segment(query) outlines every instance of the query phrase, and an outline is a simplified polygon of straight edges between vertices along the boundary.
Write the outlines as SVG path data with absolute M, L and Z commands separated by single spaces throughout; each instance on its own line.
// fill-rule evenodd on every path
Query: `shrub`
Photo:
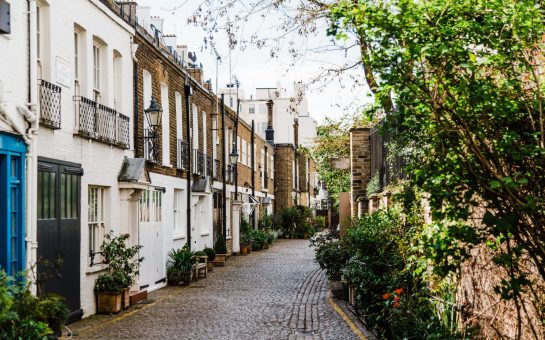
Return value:
M 274 220 L 272 215 L 265 213 L 266 214 L 262 215 L 258 222 L 258 228 L 261 229 L 273 229 L 274 227 Z
M 269 238 L 267 233 L 263 231 L 259 230 L 254 230 L 251 232 L 252 244 L 252 249 L 255 250 L 262 250 L 268 243 Z
M 137 256 L 139 251 L 142 247 L 141 245 L 129 246 L 128 245 L 129 234 L 123 234 L 115 237 L 112 232 L 105 235 L 105 240 L 101 246 L 101 252 L 105 259 L 105 261 L 108 265 L 108 274 L 112 275 L 112 279 L 118 283 L 126 285 L 122 288 L 127 288 L 131 286 L 135 283 L 135 278 L 139 271 L 139 264 L 143 261 L 143 257 L 138 258 Z
M 219 235 L 214 246 L 215 253 L 218 254 L 227 254 L 226 242 L 224 237 L 223 234 L 219 234 Z
M 196 251 L 194 252 L 194 256 L 207 256 L 207 253 L 202 250 L 198 251 Z
M 194 252 L 186 245 L 180 249 L 171 249 L 168 254 L 169 258 L 167 262 L 167 274 L 180 274 L 190 272 L 197 260 L 196 260 Z
M 204 248 L 203 251 L 207 254 L 208 258 L 208 261 L 214 261 L 215 257 L 216 257 L 216 253 L 214 249 L 210 248 L 206 247 L 208 248 Z
M 315 248 L 315 259 L 322 269 L 325 269 L 327 277 L 332 281 L 341 281 L 342 270 L 349 258 L 347 247 L 344 241 L 337 239 L 333 239 L 322 243 L 322 244 Z

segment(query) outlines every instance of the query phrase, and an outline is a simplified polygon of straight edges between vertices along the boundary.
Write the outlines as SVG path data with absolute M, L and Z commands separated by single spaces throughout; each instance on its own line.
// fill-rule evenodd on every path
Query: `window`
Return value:
M 37 44 L 37 57 L 38 61 L 40 61 L 42 56 L 43 51 L 42 40 L 43 20 L 42 15 L 43 17 L 41 6 L 37 6 L 36 11 L 36 24 Z
M 203 115 L 202 119 L 203 129 L 203 153 L 206 154 L 207 154 L 207 124 L 206 113 L 204 112 L 201 114 Z
M 242 144 L 241 145 L 241 163 L 245 165 L 246 165 L 247 157 L 247 144 L 245 140 L 243 139 L 241 139 Z
M 260 104 L 259 107 L 259 113 L 264 114 L 262 113 L 267 113 L 267 108 L 266 104 Z
M 105 210 L 106 205 L 105 200 L 106 188 L 95 186 L 88 186 L 88 218 L 89 240 L 89 253 L 92 258 L 97 253 L 98 253 L 103 242 L 106 233 Z M 93 263 L 101 262 L 101 261 L 93 258 Z
M 255 104 L 249 104 L 249 114 L 255 114 Z
M 183 204 L 184 191 L 180 189 L 174 189 L 174 200 L 173 204 L 174 224 L 174 229 L 173 233 L 175 238 L 181 238 L 185 237 L 185 216 Z
M 78 32 L 74 32 L 74 75 L 76 83 L 78 83 L 79 75 L 79 52 L 80 54 L 79 47 L 79 34 Z
M 99 46 L 95 43 L 93 46 L 93 84 L 94 100 L 98 103 L 100 98 L 101 80 L 101 47 Z
M 199 125 L 198 118 L 198 113 L 197 106 L 193 104 L 192 111 L 192 135 L 193 139 L 192 140 L 193 145 L 193 149 L 198 150 L 199 148 L 199 130 L 198 123 Z
M 118 111 L 122 111 L 122 81 L 123 77 L 122 70 L 122 55 L 117 50 L 113 50 L 113 97 L 114 109 Z
M 140 200 L 139 204 L 139 208 L 140 222 L 162 222 L 162 191 L 153 189 L 143 190 Z
M 175 92 L 175 100 L 176 122 L 176 138 L 182 140 L 183 138 L 183 118 L 182 101 L 182 97 L 180 93 L 179 92 Z

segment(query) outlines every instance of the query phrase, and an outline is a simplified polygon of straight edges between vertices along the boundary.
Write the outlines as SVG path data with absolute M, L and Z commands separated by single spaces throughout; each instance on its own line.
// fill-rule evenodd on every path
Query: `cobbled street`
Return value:
M 268 250 L 252 253 L 248 256 L 234 256 L 229 258 L 224 268 L 214 268 L 207 279 L 201 279 L 187 287 L 169 287 L 150 294 L 148 302 L 120 315 L 110 316 L 95 316 L 69 326 L 75 333 L 75 339 L 117 339 L 121 338 L 146 339 L 358 339 L 348 325 L 328 304 L 328 281 L 313 259 L 313 251 L 307 240 L 279 240 Z

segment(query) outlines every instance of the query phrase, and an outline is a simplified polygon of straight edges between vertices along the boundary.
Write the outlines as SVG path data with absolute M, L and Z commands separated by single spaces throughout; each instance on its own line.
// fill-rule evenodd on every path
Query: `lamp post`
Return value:
M 145 159 L 153 161 L 157 161 L 158 156 L 157 147 L 158 143 L 157 139 L 159 134 L 161 123 L 161 118 L 162 110 L 156 101 L 154 97 L 152 97 L 150 102 L 150 106 L 144 110 L 145 116 L 148 123 L 149 131 L 148 133 L 144 135 L 145 140 L 148 147 L 147 153 L 144 149 L 145 155 Z

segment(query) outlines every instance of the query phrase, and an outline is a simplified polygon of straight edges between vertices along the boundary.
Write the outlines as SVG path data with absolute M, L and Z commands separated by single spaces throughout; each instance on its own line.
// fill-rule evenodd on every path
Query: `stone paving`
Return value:
M 169 287 L 150 294 L 151 303 L 138 305 L 133 309 L 116 316 L 94 316 L 68 326 L 76 333 L 75 339 L 117 339 L 121 338 L 142 339 L 333 339 L 358 339 L 348 325 L 328 304 L 328 281 L 313 259 L 313 251 L 307 240 L 280 240 L 267 250 L 253 253 L 248 256 L 229 257 L 226 267 L 214 269 L 206 279 L 201 279 L 187 287 Z

